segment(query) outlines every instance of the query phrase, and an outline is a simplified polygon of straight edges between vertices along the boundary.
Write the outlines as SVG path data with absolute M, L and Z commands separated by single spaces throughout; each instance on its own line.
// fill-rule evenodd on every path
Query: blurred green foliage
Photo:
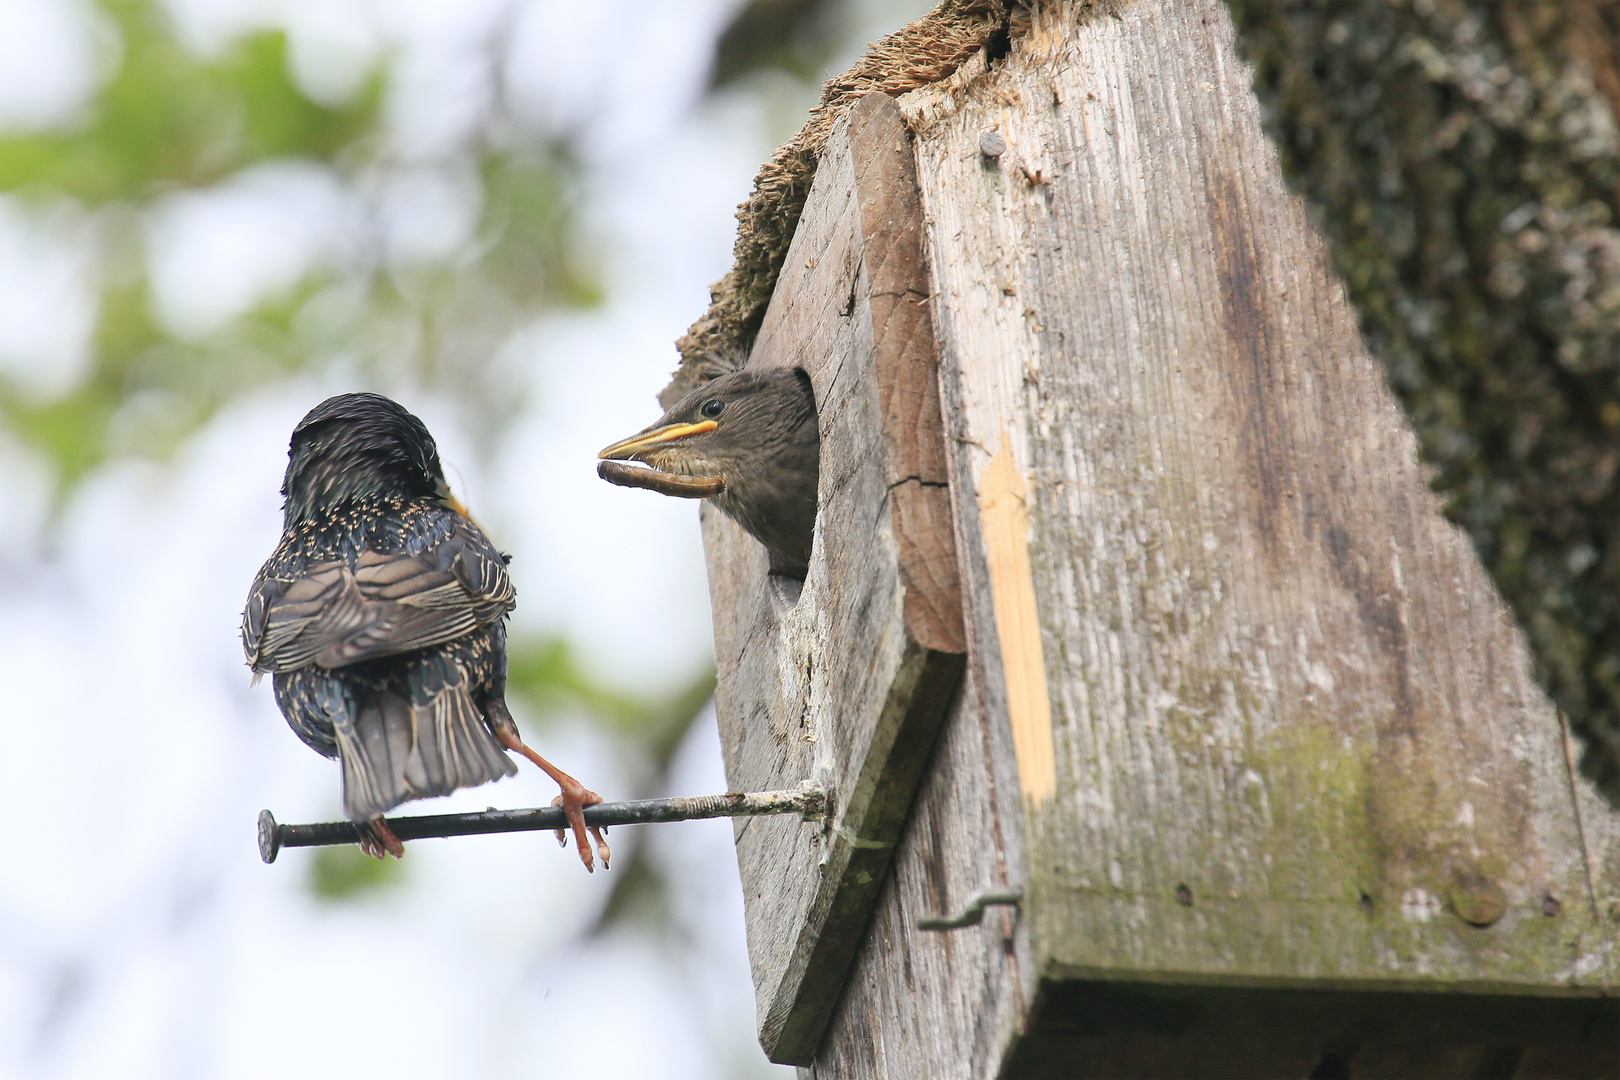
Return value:
M 578 226 L 579 170 L 566 140 L 524 126 L 501 98 L 501 79 L 481 124 L 445 158 L 425 164 L 472 180 L 475 225 L 462 245 L 433 255 L 391 253 L 378 237 L 361 237 L 354 260 L 307 266 L 300 279 L 224 323 L 188 339 L 165 324 L 157 311 L 150 269 L 152 230 L 164 201 L 178 193 L 208 191 L 268 162 L 293 161 L 325 170 L 351 195 L 363 201 L 385 188 L 390 172 L 423 167 L 392 149 L 384 105 L 390 85 L 386 63 L 367 74 L 345 102 L 316 101 L 292 76 L 286 35 L 274 29 L 246 34 L 209 56 L 190 49 L 156 0 L 103 0 L 96 11 L 116 45 L 113 62 L 81 114 L 51 130 L 0 132 L 0 190 L 39 214 L 68 215 L 90 237 L 96 314 L 84 376 L 64 392 L 41 398 L 0 374 L 0 424 L 53 465 L 59 506 L 88 472 L 119 455 L 163 456 L 177 447 L 228 401 L 261 385 L 328 365 L 346 365 L 360 382 L 421 382 L 461 403 L 479 420 L 474 429 L 491 436 L 522 407 L 521 396 L 502 383 L 493 358 L 516 328 L 550 308 L 593 306 L 603 296 Z M 672 701 L 645 701 L 604 689 L 581 669 L 564 641 L 513 642 L 514 691 L 541 719 L 562 711 L 591 715 L 620 735 L 636 776 L 660 771 L 713 688 L 710 672 Z M 353 848 L 326 848 L 312 854 L 308 881 L 316 898 L 348 902 L 405 881 L 402 863 L 372 860 Z
M 632 850 L 631 857 L 616 861 L 610 894 L 589 932 L 592 936 L 600 935 L 611 928 L 629 926 L 650 932 L 665 940 L 676 929 L 670 901 L 671 887 L 654 862 L 644 856 L 640 846 Z
M 415 378 L 460 398 L 481 417 L 478 430 L 493 431 L 520 408 L 519 396 L 501 382 L 490 360 L 518 325 L 549 307 L 592 305 L 602 297 L 576 223 L 578 170 L 566 142 L 523 127 L 497 97 L 480 129 L 443 164 L 478 178 L 478 226 L 465 245 L 433 257 L 405 259 L 371 236 L 352 246 L 364 254 L 341 265 L 311 265 L 299 281 L 192 341 L 178 336 L 155 315 L 148 267 L 151 223 L 159 201 L 178 192 L 205 191 L 267 161 L 295 160 L 325 169 L 362 200 L 392 171 L 407 167 L 391 149 L 382 109 L 389 83 L 386 66 L 369 73 L 345 103 L 322 103 L 300 87 L 289 71 L 287 37 L 277 30 L 244 35 L 211 57 L 190 50 L 155 0 L 104 0 L 98 10 L 117 41 L 116 62 L 80 117 L 53 130 L 0 133 L 0 189 L 43 211 L 71 207 L 92 238 L 97 314 L 86 375 L 65 394 L 42 400 L 0 375 L 0 422 L 52 463 L 59 503 L 88 471 L 118 454 L 162 455 L 172 450 L 229 399 L 257 385 L 321 365 L 345 364 L 386 383 Z
M 711 91 L 722 89 L 761 72 L 777 70 L 798 79 L 820 81 L 825 67 L 841 43 L 838 23 L 840 0 L 750 0 L 738 8 L 716 44 L 707 82 Z
M 605 687 L 582 667 L 570 644 L 563 638 L 516 640 L 509 644 L 508 694 L 542 717 L 574 711 L 590 713 L 603 727 L 635 740 L 660 768 L 673 754 L 691 723 L 713 694 L 716 674 L 708 668 L 672 696 L 648 699 Z
M 285 36 L 279 32 L 260 32 L 238 40 L 216 59 L 199 58 L 182 45 L 158 7 L 146 0 L 110 0 L 102 5 L 118 34 L 121 50 L 118 67 L 97 94 L 87 121 L 70 129 L 15 136 L 0 142 L 0 188 L 25 193 L 65 195 L 92 205 L 145 198 L 168 189 L 207 186 L 248 165 L 278 157 L 302 157 L 328 162 L 376 128 L 384 86 L 381 71 L 373 74 L 349 103 L 332 108 L 311 100 L 290 80 Z
M 532 305 L 559 303 L 580 307 L 594 306 L 602 300 L 602 289 L 576 249 L 579 242 L 574 223 L 571 186 L 574 164 L 560 144 L 516 151 L 485 154 L 481 163 L 485 207 L 480 233 L 491 242 L 481 255 L 483 264 L 492 280 L 519 300 Z
M 345 902 L 376 895 L 396 888 L 406 881 L 405 861 L 388 858 L 379 860 L 366 855 L 356 846 L 317 847 L 310 857 L 308 882 L 311 891 L 317 899 L 328 902 Z

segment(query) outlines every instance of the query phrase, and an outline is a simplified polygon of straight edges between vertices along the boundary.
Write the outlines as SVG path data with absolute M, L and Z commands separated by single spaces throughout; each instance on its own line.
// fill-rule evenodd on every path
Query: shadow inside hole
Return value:
M 774 610 L 779 615 L 786 613 L 796 605 L 802 593 L 804 582 L 801 578 L 770 571 L 767 576 L 767 586 Z
M 813 458 L 815 471 L 814 484 L 797 487 L 801 493 L 806 486 L 811 488 L 810 494 L 816 500 L 810 520 L 811 540 L 809 558 L 805 564 L 808 573 L 808 562 L 813 560 L 819 539 L 822 502 L 820 488 L 821 411 L 809 373 L 802 368 L 794 368 L 793 372 L 809 399 L 816 426 L 816 447 Z M 771 559 L 772 567 L 767 574 L 767 588 L 774 612 L 780 616 L 791 610 L 798 603 L 803 590 L 803 577 L 791 572 L 785 572 L 776 568 L 774 554 Z M 791 503 L 785 506 L 778 503 L 778 508 L 788 513 L 794 513 Z M 792 475 L 791 468 L 786 475 Z

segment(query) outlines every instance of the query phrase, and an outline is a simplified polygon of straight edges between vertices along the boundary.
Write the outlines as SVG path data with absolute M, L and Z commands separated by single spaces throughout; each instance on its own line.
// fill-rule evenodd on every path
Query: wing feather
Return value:
M 418 551 L 387 554 L 363 550 L 352 567 L 344 559 L 308 564 L 278 575 L 271 561 L 254 583 L 243 618 L 243 644 L 255 671 L 292 671 L 312 664 L 327 669 L 444 644 L 503 617 L 515 607 L 515 594 L 502 557 L 477 527 L 459 515 L 440 542 Z

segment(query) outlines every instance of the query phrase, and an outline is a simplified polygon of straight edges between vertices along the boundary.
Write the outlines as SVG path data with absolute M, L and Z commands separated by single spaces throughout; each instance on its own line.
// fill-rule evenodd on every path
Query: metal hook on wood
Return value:
M 797 813 L 806 820 L 818 820 L 824 815 L 828 797 L 822 788 L 808 781 L 796 790 L 761 792 L 595 804 L 584 808 L 585 825 L 597 827 L 713 818 Z M 521 809 L 391 818 L 385 819 L 390 830 L 401 840 L 525 831 L 543 831 L 567 827 L 564 812 L 559 806 Z M 347 821 L 294 825 L 277 823 L 270 810 L 261 811 L 258 821 L 258 841 L 262 861 L 272 864 L 283 847 L 331 846 L 360 842 L 355 823 Z
M 993 905 L 1009 905 L 1017 907 L 1022 904 L 1023 888 L 1015 887 L 1008 889 L 984 890 L 974 895 L 964 910 L 956 916 L 941 916 L 920 918 L 914 923 L 919 930 L 930 931 L 946 931 L 979 924 L 982 920 L 986 907 Z

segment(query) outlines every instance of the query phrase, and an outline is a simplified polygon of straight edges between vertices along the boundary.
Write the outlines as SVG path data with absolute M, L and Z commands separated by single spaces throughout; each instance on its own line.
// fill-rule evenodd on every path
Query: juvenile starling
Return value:
M 282 541 L 251 585 L 241 635 L 254 678 L 271 671 L 277 704 L 296 734 L 312 749 L 342 762 L 344 812 L 361 827 L 362 847 L 375 857 L 404 851 L 381 815 L 405 801 L 441 795 L 517 773 L 502 747 L 524 754 L 562 786 L 559 797 L 588 870 L 594 865 L 582 808 L 602 800 L 522 743 L 504 699 L 506 675 L 505 620 L 516 602 L 505 559 L 447 491 L 434 441 L 420 420 L 385 396 L 347 393 L 330 398 L 309 412 L 293 430 L 285 481 Z M 611 854 L 599 831 L 592 829 L 605 867 Z
M 815 401 L 808 376 L 800 369 L 753 370 L 744 368 L 703 384 L 668 410 L 656 424 L 599 452 L 599 457 L 610 461 L 633 460 L 644 462 L 667 474 L 713 478 L 708 489 L 678 490 L 676 485 L 638 484 L 600 469 L 605 478 L 630 486 L 651 486 L 679 496 L 712 495 L 714 503 L 768 549 L 771 572 L 803 579 L 807 571 L 812 547 L 819 478 L 819 436 Z

